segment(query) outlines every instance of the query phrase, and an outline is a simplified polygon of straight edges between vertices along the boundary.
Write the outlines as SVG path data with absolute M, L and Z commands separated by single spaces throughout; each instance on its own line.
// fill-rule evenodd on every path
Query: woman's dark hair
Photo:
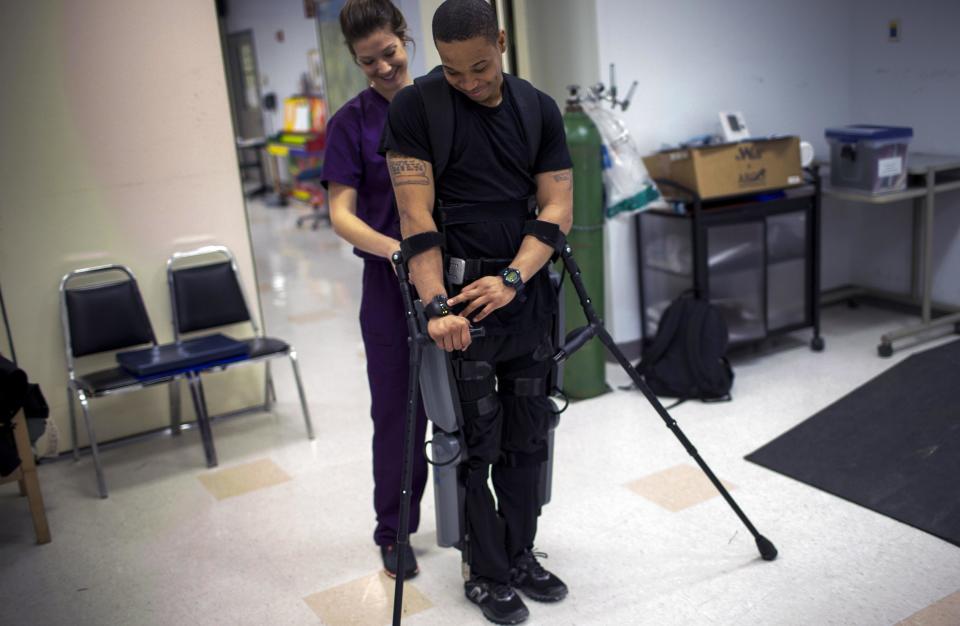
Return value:
M 435 41 L 446 42 L 464 41 L 476 37 L 482 37 L 491 42 L 496 42 L 499 34 L 496 12 L 490 3 L 485 0 L 447 0 L 438 7 L 433 17 L 432 24 L 433 37 Z
M 407 34 L 407 25 L 404 17 L 400 10 L 389 0 L 347 0 L 340 12 L 339 17 L 341 29 L 347 46 L 351 53 L 355 58 L 354 44 L 358 41 L 381 29 L 387 29 L 405 43 L 412 43 L 412 39 Z

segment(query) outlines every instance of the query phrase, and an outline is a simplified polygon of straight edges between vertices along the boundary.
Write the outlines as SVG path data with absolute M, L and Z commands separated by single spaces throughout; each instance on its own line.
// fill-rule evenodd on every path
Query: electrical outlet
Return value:
M 893 19 L 889 21 L 888 28 L 888 41 L 893 42 L 899 42 L 901 35 L 901 25 L 899 19 Z

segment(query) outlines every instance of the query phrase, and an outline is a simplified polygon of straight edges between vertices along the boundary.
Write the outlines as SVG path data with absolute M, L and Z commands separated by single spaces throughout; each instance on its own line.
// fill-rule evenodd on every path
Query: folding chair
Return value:
M 288 357 L 292 367 L 308 438 L 314 440 L 314 431 L 300 374 L 296 352 L 293 346 L 283 340 L 263 335 L 255 320 L 250 314 L 240 283 L 235 259 L 229 249 L 223 246 L 206 246 L 194 250 L 174 253 L 167 261 L 167 271 L 175 339 L 179 342 L 182 334 L 205 331 L 230 324 L 251 323 L 254 336 L 245 340 L 249 349 L 249 357 L 223 367 L 266 360 L 265 402 L 262 408 L 268 412 L 276 400 L 269 360 L 274 358 Z
M 144 388 L 149 386 L 174 382 L 183 375 L 190 382 L 196 414 L 209 464 L 210 456 L 208 446 L 209 425 L 203 406 L 198 376 L 192 372 L 179 372 L 141 380 L 118 366 L 77 375 L 75 364 L 76 358 L 150 344 L 153 348 L 158 345 L 133 272 L 123 265 L 112 264 L 75 270 L 65 275 L 60 282 L 61 321 L 63 330 L 68 377 L 67 390 L 74 458 L 79 459 L 74 398 L 79 400 L 93 458 L 99 493 L 103 499 L 108 495 L 89 403 L 90 399 Z M 179 424 L 179 403 L 171 403 L 171 422 Z

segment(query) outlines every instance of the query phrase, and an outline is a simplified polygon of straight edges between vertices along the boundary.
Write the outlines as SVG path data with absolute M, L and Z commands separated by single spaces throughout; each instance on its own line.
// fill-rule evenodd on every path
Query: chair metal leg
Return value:
M 66 392 L 67 390 L 67 402 L 69 410 L 70 424 L 73 452 L 73 458 L 75 462 L 79 460 L 78 437 L 76 420 L 75 401 L 74 394 L 75 392 L 71 384 L 68 382 Z
M 212 436 L 212 432 L 204 399 L 200 379 L 198 374 L 188 374 L 188 382 L 190 387 L 196 413 L 206 460 L 208 467 L 216 467 L 218 464 L 217 456 Z
M 264 410 L 269 412 L 273 409 L 277 399 L 273 380 L 270 361 L 265 361 L 265 371 Z
M 308 437 L 311 440 L 315 439 L 314 431 L 303 386 L 301 380 L 297 358 L 296 351 L 291 348 L 288 355 L 290 359 L 299 396 Z
M 175 436 L 181 434 L 181 412 L 180 389 L 180 380 L 178 376 L 172 380 L 168 385 L 171 433 Z
M 88 400 L 84 391 L 78 390 L 77 394 L 79 399 L 87 432 L 95 469 L 99 494 L 101 498 L 108 498 L 108 493 L 100 460 L 98 447 L 88 404 Z

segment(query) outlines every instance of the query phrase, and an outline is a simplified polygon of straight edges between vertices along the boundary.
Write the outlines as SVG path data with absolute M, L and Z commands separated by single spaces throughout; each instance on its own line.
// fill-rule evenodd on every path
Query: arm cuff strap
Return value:
M 565 239 L 562 232 L 557 224 L 541 220 L 528 220 L 525 223 L 522 233 L 524 236 L 531 235 L 540 241 L 550 246 L 555 250 L 559 250 Z
M 436 247 L 445 248 L 445 239 L 444 235 L 436 231 L 428 231 L 417 234 L 402 240 L 400 244 L 401 253 L 405 262 L 407 262 L 415 256 L 432 248 Z

